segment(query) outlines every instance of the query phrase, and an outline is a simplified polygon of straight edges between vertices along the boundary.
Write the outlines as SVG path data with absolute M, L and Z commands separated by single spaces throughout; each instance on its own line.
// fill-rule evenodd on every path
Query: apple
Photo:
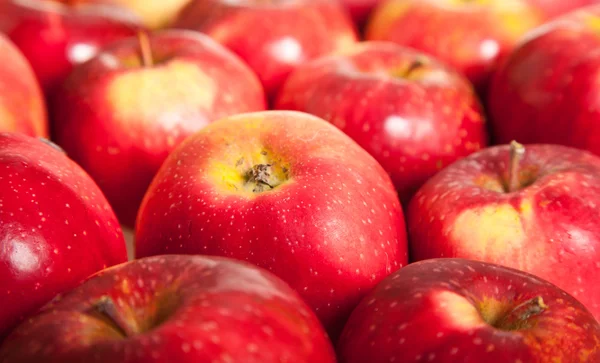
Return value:
M 417 193 L 411 202 L 407 214 L 412 261 L 443 257 L 455 257 L 486 261 L 526 271 L 547 280 L 568 292 L 583 303 L 596 317 L 600 319 L 600 288 L 597 277 L 600 272 L 600 226 L 597 222 L 600 205 L 600 158 L 590 153 L 565 146 L 539 144 L 525 146 L 515 142 L 508 144 L 485 149 L 455 163 L 431 178 Z
M 364 42 L 342 55 L 331 55 L 306 63 L 294 71 L 283 86 L 276 104 L 277 108 L 307 112 L 326 119 L 354 139 L 357 143 L 374 156 L 389 174 L 403 202 L 407 203 L 419 187 L 436 172 L 458 159 L 487 146 L 487 136 L 482 107 L 469 81 L 458 73 L 423 53 L 388 42 Z
M 52 144 L 20 133 L 0 133 L 0 295 L 2 299 L 2 308 L 0 312 L 0 340 L 21 320 L 34 312 L 57 294 L 73 288 L 92 273 L 127 260 L 126 248 L 122 233 L 114 213 L 98 187 L 86 173 Z
M 420 50 L 433 56 L 453 67 L 467 76 L 481 94 L 485 94 L 490 76 L 500 61 L 510 52 L 521 37 L 528 31 L 544 21 L 542 13 L 535 8 L 527 4 L 527 0 L 386 0 L 375 9 L 367 25 L 366 36 L 367 40 L 380 40 L 391 41 Z
M 246 61 L 259 76 L 270 98 L 274 97 L 282 83 L 292 70 L 300 64 L 326 54 L 342 51 L 357 42 L 357 32 L 347 12 L 337 0 L 249 0 L 241 1 L 219 0 L 192 1 L 182 12 L 172 27 L 190 28 L 204 32 L 233 51 Z
M 355 23 L 361 28 L 367 21 L 369 16 L 373 10 L 383 0 L 340 0 L 342 4 L 346 7 Z
M 3 0 L 4 4 L 0 5 L 0 31 L 4 31 L 20 49 L 31 64 L 47 96 L 51 95 L 55 87 L 61 83 L 75 65 L 85 62 L 95 55 L 98 49 L 118 39 L 135 35 L 139 27 L 137 18 L 123 10 L 108 6 L 80 4 L 76 1 L 42 0 Z
M 27 60 L 19 50 L 7 37 L 0 33 L 0 61 L 3 65 L 0 69 L 0 132 L 5 131 L 20 132 L 30 136 L 45 137 L 49 136 L 46 106 L 40 86 Z
M 385 362 L 556 362 L 600 362 L 600 325 L 580 302 L 556 286 L 531 274 L 494 264 L 456 258 L 428 260 L 410 264 L 385 279 L 364 299 L 352 314 L 344 330 L 338 349 L 340 363 Z
M 167 155 L 185 138 L 214 120 L 238 113 L 266 110 L 266 101 L 262 85 L 250 68 L 231 52 L 205 35 L 189 30 L 164 30 L 138 38 L 134 37 L 119 41 L 104 49 L 90 61 L 77 67 L 57 91 L 52 103 L 52 113 L 56 142 L 97 181 L 123 224 L 133 227 L 139 206 L 146 190 Z
M 70 363 L 90 361 L 103 362 L 290 362 L 312 362 L 335 363 L 333 348 L 314 313 L 289 286 L 271 274 L 248 264 L 221 258 L 198 256 L 155 256 L 119 265 L 96 274 L 75 289 L 55 299 L 28 321 L 18 327 L 0 348 L 0 361 L 8 363 L 42 362 Z
M 524 143 L 542 143 L 559 144 L 587 150 L 600 155 L 600 116 L 596 110 L 596 95 L 600 90 L 600 85 L 596 81 L 600 73 L 600 56 L 595 51 L 600 45 L 600 4 L 579 10 L 564 16 L 538 29 L 526 37 L 521 44 L 501 66 L 492 81 L 488 101 L 492 129 L 496 143 L 507 143 L 514 139 Z
M 137 15 L 146 28 L 154 29 L 165 28 L 169 26 L 171 22 L 175 20 L 179 12 L 184 7 L 193 0 L 87 0 L 93 3 L 110 4 L 122 7 Z
M 218 255 L 247 261 L 269 270 L 292 286 L 312 307 L 334 341 L 351 311 L 363 296 L 383 278 L 407 263 L 407 244 L 403 212 L 390 178 L 376 160 L 347 136 L 326 121 L 308 114 L 292 111 L 265 111 L 242 114 L 219 120 L 190 137 L 170 154 L 150 186 L 140 209 L 136 226 L 136 257 L 144 257 L 163 254 L 197 254 Z

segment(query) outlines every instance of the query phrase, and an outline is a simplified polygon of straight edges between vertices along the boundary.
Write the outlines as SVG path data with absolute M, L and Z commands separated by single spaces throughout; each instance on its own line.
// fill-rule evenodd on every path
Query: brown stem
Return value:
M 510 158 L 509 173 L 508 192 L 516 191 L 521 188 L 521 185 L 519 175 L 519 170 L 520 164 L 525 154 L 525 147 L 521 144 L 513 140 L 510 144 Z
M 517 306 L 512 310 L 498 320 L 494 325 L 498 328 L 505 330 L 517 330 L 522 328 L 527 325 L 527 321 L 531 316 L 540 314 L 549 307 L 544 302 L 542 296 L 537 296 Z
M 138 33 L 138 38 L 140 46 L 143 67 L 149 67 L 153 66 L 153 60 L 152 53 L 149 36 L 147 32 L 141 29 Z

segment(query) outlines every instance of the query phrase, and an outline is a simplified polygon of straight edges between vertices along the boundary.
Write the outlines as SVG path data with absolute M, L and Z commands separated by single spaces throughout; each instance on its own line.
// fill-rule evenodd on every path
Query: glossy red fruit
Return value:
M 422 53 L 387 42 L 364 42 L 345 54 L 328 56 L 310 62 L 298 68 L 288 79 L 280 92 L 276 108 L 307 112 L 326 119 L 352 138 L 375 158 L 389 174 L 402 200 L 408 202 L 417 189 L 429 178 L 444 167 L 465 156 L 486 146 L 487 140 L 483 111 L 476 94 L 468 80 L 453 70 Z
M 547 280 L 568 292 L 583 303 L 596 317 L 600 319 L 600 286 L 597 282 L 600 271 L 600 226 L 597 222 L 600 209 L 600 158 L 586 152 L 556 145 L 532 145 L 524 147 L 514 143 L 512 150 L 506 145 L 485 149 L 451 165 L 429 180 L 414 197 L 408 210 L 411 258 L 415 261 L 440 257 L 458 257 L 491 262 L 526 271 Z
M 391 181 L 381 166 L 366 152 L 340 131 L 322 119 L 303 113 L 288 111 L 269 111 L 239 115 L 217 121 L 186 140 L 167 159 L 151 185 L 141 206 L 136 229 L 136 255 L 140 257 L 163 254 L 199 254 L 220 255 L 248 261 L 271 271 L 291 285 L 316 312 L 334 340 L 351 311 L 363 296 L 384 277 L 407 263 L 407 246 L 403 213 Z
M 587 150 L 600 155 L 600 115 L 597 110 L 598 99 L 597 95 L 600 90 L 600 84 L 596 81 L 600 75 L 600 53 L 595 51 L 600 45 L 600 4 L 570 14 L 542 27 L 530 34 L 499 69 L 493 80 L 488 100 L 492 129 L 497 143 L 507 143 L 514 139 L 524 143 L 548 143 L 565 145 Z
M 288 74 L 300 64 L 323 55 L 344 50 L 357 41 L 356 30 L 349 16 L 338 0 L 251 0 L 242 2 L 225 0 L 193 1 L 181 11 L 180 17 L 172 26 L 195 29 L 205 33 L 226 46 L 244 59 L 259 76 L 269 96 L 273 98 Z
M 52 115 L 57 143 L 95 179 L 106 195 L 122 223 L 133 227 L 139 206 L 146 190 L 167 155 L 184 139 L 216 119 L 239 113 L 266 110 L 265 94 L 258 78 L 238 57 L 208 37 L 194 31 L 178 30 L 166 30 L 150 35 L 146 48 L 149 64 L 144 63 L 139 41 L 135 38 L 119 41 L 99 53 L 97 57 L 75 69 L 55 95 Z
M 600 362 L 600 325 L 581 303 L 557 287 L 533 275 L 496 265 L 469 260 L 444 258 L 414 263 L 396 272 L 380 283 L 361 303 L 353 313 L 344 330 L 338 349 L 341 363 L 428 362 L 484 362 L 495 363 L 518 362 Z
M 126 261 L 127 257 L 124 239 L 116 217 L 98 187 L 86 173 L 59 150 L 39 140 L 18 133 L 1 133 L 0 138 L 0 294 L 2 301 L 0 312 L 0 337 L 8 333 L 15 324 L 34 312 L 58 293 L 71 289 L 91 274 L 110 266 Z
M 46 95 L 50 96 L 55 87 L 61 83 L 75 65 L 83 63 L 93 57 L 101 47 L 119 39 L 135 35 L 138 27 L 137 19 L 122 9 L 114 7 L 73 3 L 55 0 L 5 0 L 0 6 L 0 31 L 5 32 L 23 53 L 30 63 L 37 76 Z
M 19 327 L 4 343 L 0 352 L 0 361 L 7 363 L 71 363 L 87 361 L 131 363 L 154 362 L 178 362 L 182 363 L 203 362 L 312 362 L 335 363 L 335 354 L 316 316 L 291 288 L 269 273 L 249 265 L 224 259 L 199 256 L 157 256 L 130 262 L 104 271 L 88 279 L 85 283 L 46 306 L 40 313 Z
M 27 60 L 14 44 L 0 32 L 0 60 L 2 64 L 0 71 L 0 132 L 20 132 L 30 136 L 49 137 L 46 106 L 44 98 L 37 80 Z
M 515 45 L 526 32 L 545 21 L 543 13 L 523 0 L 494 0 L 484 1 L 462 0 L 386 0 L 377 7 L 369 21 L 366 32 L 366 39 L 391 41 L 420 50 L 435 57 L 465 74 L 481 94 L 485 94 L 490 76 L 494 71 L 499 61 L 512 51 Z

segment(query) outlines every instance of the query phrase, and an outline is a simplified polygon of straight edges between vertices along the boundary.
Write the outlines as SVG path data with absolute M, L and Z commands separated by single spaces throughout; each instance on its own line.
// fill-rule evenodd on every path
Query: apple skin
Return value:
M 325 121 L 311 115 L 292 111 L 266 111 L 235 116 L 215 122 L 183 142 L 167 159 L 148 190 L 140 210 L 136 227 L 136 257 L 164 254 L 197 254 L 218 255 L 247 261 L 269 270 L 290 284 L 313 308 L 334 341 L 351 311 L 365 294 L 384 277 L 407 263 L 407 244 L 403 212 L 392 183 L 385 171 L 371 156 L 340 131 Z M 267 164 L 271 164 L 270 177 L 262 180 L 275 188 L 261 191 L 260 185 L 246 178 L 247 173 Z
M 563 289 L 586 305 L 596 318 L 600 318 L 600 288 L 597 277 L 600 272 L 600 226 L 597 222 L 600 205 L 600 159 L 588 152 L 557 145 L 528 145 L 518 173 L 520 188 L 507 193 L 504 184 L 507 179 L 510 149 L 506 144 L 483 150 L 453 164 L 429 180 L 417 193 L 411 202 L 407 214 L 412 261 L 443 257 L 457 257 L 485 261 L 523 270 L 547 280 Z
M 312 362 L 335 363 L 334 349 L 314 313 L 288 285 L 268 272 L 238 261 L 204 256 L 170 256 L 151 257 L 126 263 L 98 273 L 70 292 L 54 300 L 28 321 L 18 327 L 4 343 L 0 351 L 0 361 L 7 363 L 58 362 L 62 363 L 89 362 L 120 362 L 125 363 L 166 362 Z
M 20 132 L 30 136 L 45 137 L 49 136 L 46 105 L 40 86 L 27 60 L 15 45 L 4 35 L 0 32 L 0 58 L 2 65 L 0 72 L 0 132 Z
M 537 29 L 526 37 L 521 44 L 501 66 L 492 81 L 488 101 L 492 132 L 497 143 L 507 143 L 514 139 L 522 143 L 545 143 L 565 145 L 587 150 L 600 155 L 600 116 L 596 110 L 596 95 L 600 90 L 600 86 L 596 81 L 600 73 L 600 55 L 595 51 L 600 45 L 600 4 L 573 12 Z
M 486 92 L 490 76 L 494 71 L 497 65 L 513 48 L 519 39 L 528 31 L 543 22 L 544 18 L 541 12 L 530 6 L 523 0 L 492 0 L 486 3 L 468 0 L 387 0 L 377 7 L 370 18 L 366 31 L 366 39 L 390 41 L 428 53 L 465 74 L 483 96 Z
M 326 54 L 342 51 L 356 42 L 358 35 L 350 17 L 338 0 L 274 0 L 270 1 L 256 0 L 233 2 L 226 0 L 207 0 L 205 1 L 194 1 L 181 11 L 180 16 L 174 23 L 173 27 L 191 28 L 207 34 L 233 51 L 246 61 L 257 74 L 261 80 L 269 97 L 273 98 L 289 73 L 300 64 Z
M 83 63 L 95 55 L 100 48 L 118 39 L 135 35 L 140 28 L 137 18 L 123 10 L 107 6 L 80 4 L 68 5 L 59 1 L 47 0 L 5 0 L 4 4 L 0 5 L 0 30 L 8 35 L 29 61 L 46 95 L 51 95 L 53 91 L 64 79 L 75 65 Z
M 364 42 L 344 54 L 327 56 L 307 63 L 292 73 L 280 91 L 276 108 L 307 112 L 323 118 L 342 130 L 378 160 L 389 174 L 403 202 L 407 203 L 421 185 L 442 168 L 463 157 L 486 146 L 488 137 L 482 108 L 473 88 L 467 79 L 453 70 L 420 52 L 388 42 Z
M 150 47 L 156 60 L 155 66 L 147 67 L 142 64 L 138 41 L 135 37 L 119 41 L 101 51 L 98 56 L 75 69 L 57 92 L 52 102 L 52 115 L 57 143 L 97 181 L 124 225 L 133 226 L 139 206 L 146 190 L 167 155 L 184 139 L 216 119 L 239 113 L 265 110 L 267 106 L 264 91 L 260 82 L 250 68 L 231 52 L 205 35 L 190 30 L 165 30 L 150 35 Z
M 516 270 L 488 263 L 462 259 L 445 258 L 429 260 L 410 264 L 385 279 L 365 298 L 352 314 L 344 330 L 338 349 L 340 363 L 385 362 L 487 362 L 491 363 L 524 362 L 536 363 L 549 362 L 596 362 L 600 360 L 600 325 L 580 302 L 557 287 L 535 276 Z
M 98 187 L 84 171 L 60 151 L 38 139 L 17 133 L 0 133 L 0 294 L 2 298 L 2 308 L 0 312 L 0 339 L 25 317 L 33 313 L 57 294 L 73 288 L 92 273 L 128 260 L 122 232 L 114 213 Z

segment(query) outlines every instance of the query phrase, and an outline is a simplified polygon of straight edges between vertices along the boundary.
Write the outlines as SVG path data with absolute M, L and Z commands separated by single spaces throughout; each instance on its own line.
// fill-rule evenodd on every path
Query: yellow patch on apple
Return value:
M 176 115 L 182 106 L 189 110 L 190 105 L 197 105 L 198 109 L 210 110 L 215 102 L 216 93 L 216 86 L 213 80 L 205 73 L 199 69 L 197 65 L 183 61 L 174 60 L 162 65 L 146 68 L 142 67 L 138 69 L 128 71 L 114 78 L 108 87 L 107 97 L 116 119 L 129 123 L 133 120 L 155 120 L 158 113 L 168 115 L 170 110 Z
M 529 266 L 529 260 L 536 257 L 534 253 L 530 253 L 531 247 L 526 250 L 530 251 L 525 255 L 521 253 L 527 240 L 525 229 L 525 224 L 531 221 L 533 217 L 533 208 L 530 200 L 524 199 L 517 210 L 509 203 L 488 205 L 464 211 L 457 217 L 452 226 L 451 235 L 452 239 L 460 244 L 460 251 L 467 252 L 469 256 L 475 256 L 482 258 L 506 255 L 513 256 L 507 250 L 514 252 L 519 255 L 519 260 L 511 261 L 518 266 Z
M 444 312 L 448 324 L 454 327 L 461 328 L 465 330 L 470 330 L 487 324 L 482 318 L 476 307 L 466 298 L 456 293 L 449 291 L 441 291 L 434 294 L 433 301 L 440 306 L 440 311 Z
M 591 13 L 584 13 L 585 19 L 585 23 L 592 31 L 596 33 L 600 33 L 600 16 L 595 15 Z

